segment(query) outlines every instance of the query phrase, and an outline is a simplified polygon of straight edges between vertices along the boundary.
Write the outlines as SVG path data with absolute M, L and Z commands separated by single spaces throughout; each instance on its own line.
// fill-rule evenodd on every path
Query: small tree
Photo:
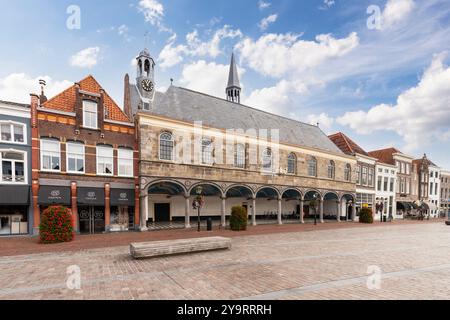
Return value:
M 47 244 L 54 243 L 69 242 L 73 240 L 74 236 L 73 225 L 73 218 L 69 209 L 65 207 L 61 206 L 51 206 L 42 212 L 42 217 L 40 227 L 40 239 L 41 243 Z
M 230 222 L 230 226 L 231 230 L 236 231 L 245 231 L 247 228 L 247 224 L 248 218 L 247 213 L 244 207 L 240 206 L 234 206 L 232 208 Z
M 360 210 L 359 221 L 360 223 L 364 223 L 371 224 L 374 222 L 373 218 L 373 214 L 371 209 L 369 208 L 362 208 L 361 212 Z

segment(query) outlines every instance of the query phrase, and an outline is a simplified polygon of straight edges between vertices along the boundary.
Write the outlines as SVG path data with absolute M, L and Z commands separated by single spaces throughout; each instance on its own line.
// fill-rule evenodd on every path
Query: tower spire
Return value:
M 232 102 L 239 103 L 240 103 L 240 99 L 241 89 L 237 67 L 235 62 L 235 58 L 234 53 L 232 53 L 230 65 L 229 75 L 227 89 L 226 87 L 227 100 Z

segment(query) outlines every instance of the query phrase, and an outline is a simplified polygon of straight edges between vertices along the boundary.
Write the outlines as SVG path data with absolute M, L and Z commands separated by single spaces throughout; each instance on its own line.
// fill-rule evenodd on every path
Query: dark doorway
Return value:
M 156 222 L 170 222 L 170 204 L 168 203 L 160 203 L 154 205 L 155 221 Z
M 105 220 L 104 207 L 82 206 L 78 209 L 79 218 L 80 234 L 88 234 L 103 233 L 105 230 Z

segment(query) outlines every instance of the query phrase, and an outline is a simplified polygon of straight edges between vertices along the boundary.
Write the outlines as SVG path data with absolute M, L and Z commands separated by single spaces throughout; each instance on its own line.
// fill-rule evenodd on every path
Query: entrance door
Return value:
M 105 230 L 105 216 L 103 207 L 94 207 L 90 206 L 88 207 L 79 207 L 79 219 L 80 233 L 84 234 L 88 234 L 103 233 Z
M 154 205 L 155 221 L 156 222 L 170 222 L 170 204 L 168 203 L 160 203 Z

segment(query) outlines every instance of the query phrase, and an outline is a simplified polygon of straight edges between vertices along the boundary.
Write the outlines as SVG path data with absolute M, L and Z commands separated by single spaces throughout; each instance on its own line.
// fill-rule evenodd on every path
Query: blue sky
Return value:
M 450 3 L 445 0 L 302 0 L 252 0 L 240 1 L 174 0 L 82 1 L 26 0 L 2 1 L 0 32 L 0 99 L 27 102 L 29 92 L 38 90 L 37 79 L 44 77 L 48 81 L 47 92 L 49 96 L 92 73 L 121 106 L 123 97 L 123 77 L 126 72 L 134 79 L 133 59 L 143 47 L 147 46 L 157 63 L 156 77 L 157 89 L 166 90 L 172 77 L 175 84 L 223 97 L 231 51 L 237 54 L 243 89 L 243 103 L 310 123 L 318 123 L 327 134 L 342 130 L 367 150 L 393 146 L 416 157 L 425 153 L 440 166 L 450 169 L 450 71 L 449 67 L 450 31 Z M 80 10 L 80 28 L 67 28 L 69 5 L 76 5 Z

